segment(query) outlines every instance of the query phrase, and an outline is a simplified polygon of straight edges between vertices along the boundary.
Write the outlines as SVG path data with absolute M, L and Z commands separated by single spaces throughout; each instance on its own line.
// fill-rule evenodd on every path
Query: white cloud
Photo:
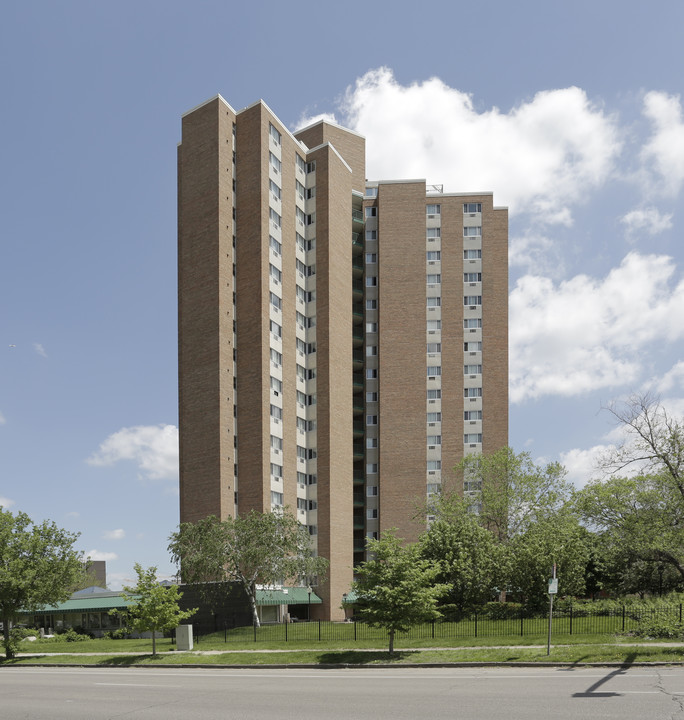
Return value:
M 601 471 L 597 469 L 600 458 L 606 455 L 614 446 L 610 445 L 597 445 L 587 450 L 573 449 L 560 454 L 560 462 L 567 470 L 567 479 L 575 485 L 578 489 L 583 487 L 590 480 L 602 476 Z
M 0 497 L 0 507 L 2 507 L 6 509 L 14 505 L 15 503 L 16 502 L 8 498 L 1 496 Z
M 444 183 L 446 192 L 471 191 L 493 191 L 496 204 L 510 206 L 511 213 L 534 212 L 545 222 L 569 225 L 572 221 L 570 208 L 575 203 L 586 199 L 591 189 L 602 185 L 609 177 L 620 149 L 616 120 L 590 101 L 583 90 L 573 87 L 537 93 L 533 98 L 504 113 L 496 107 L 481 111 L 476 108 L 470 95 L 448 86 L 437 78 L 406 86 L 399 84 L 388 67 L 370 71 L 356 81 L 338 105 L 343 124 L 367 137 L 367 164 L 369 177 L 377 179 L 422 178 L 429 172 L 428 182 Z M 408 146 L 411 152 L 397 151 Z
M 560 256 L 561 245 L 552 241 L 549 237 L 531 232 L 523 236 L 511 237 L 509 244 L 509 266 L 526 268 L 530 272 L 553 274 L 555 276 L 562 272 L 563 263 Z
M 122 529 L 114 529 L 116 530 L 106 531 L 103 534 L 103 538 L 109 540 L 122 540 L 125 536 L 125 531 Z
M 630 235 L 644 234 L 649 236 L 653 236 L 673 227 L 672 219 L 674 214 L 661 214 L 657 208 L 653 207 L 645 207 L 647 208 L 633 210 L 622 217 L 621 222 L 625 225 L 627 233 Z
M 682 119 L 682 108 L 679 96 L 672 96 L 656 90 L 646 94 L 644 98 L 644 114 L 652 123 L 653 133 L 641 152 L 641 157 L 645 164 L 656 172 L 662 180 L 663 187 L 657 190 L 674 194 L 678 192 L 684 179 L 684 123 Z
M 527 275 L 519 279 L 510 295 L 510 396 L 512 403 L 548 395 L 573 396 L 601 388 L 635 385 L 650 354 L 649 350 L 657 340 L 662 345 L 684 337 L 684 281 L 670 287 L 675 268 L 672 258 L 631 252 L 604 279 L 579 275 L 555 285 L 549 278 Z
M 157 425 L 155 426 L 139 426 L 123 428 L 106 438 L 97 451 L 86 461 L 91 465 L 100 466 L 110 466 L 120 461 L 129 460 L 137 462 L 142 477 L 150 479 L 167 479 L 178 480 L 178 429 L 172 425 Z
M 41 356 L 45 358 L 47 358 L 48 357 L 46 352 L 42 344 L 38 343 L 34 343 L 33 346 L 36 353 Z
M 93 549 L 85 553 L 86 558 L 88 558 L 93 561 L 113 561 L 118 559 L 118 554 L 111 552 L 104 552 Z

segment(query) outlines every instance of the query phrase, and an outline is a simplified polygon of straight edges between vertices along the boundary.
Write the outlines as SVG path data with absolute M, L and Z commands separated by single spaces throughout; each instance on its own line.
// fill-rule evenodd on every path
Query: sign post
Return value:
M 548 591 L 550 599 L 550 603 L 548 627 L 547 650 L 547 656 L 550 656 L 550 650 L 552 627 L 552 622 L 553 602 L 554 596 L 558 591 L 558 580 L 556 576 L 556 565 L 554 562 L 552 569 L 552 576 L 549 580 L 548 587 Z

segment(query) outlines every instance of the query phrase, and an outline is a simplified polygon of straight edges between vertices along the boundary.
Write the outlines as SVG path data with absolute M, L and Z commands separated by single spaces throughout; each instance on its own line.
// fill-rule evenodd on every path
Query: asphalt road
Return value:
M 133 720 L 219 719 L 336 720 L 348 719 L 397 720 L 491 720 L 496 717 L 511 720 L 605 720 L 684 720 L 684 670 L 673 668 L 598 668 L 588 669 L 558 668 L 417 669 L 413 668 L 333 670 L 184 669 L 0 668 L 0 719 L 98 720 L 102 718 Z

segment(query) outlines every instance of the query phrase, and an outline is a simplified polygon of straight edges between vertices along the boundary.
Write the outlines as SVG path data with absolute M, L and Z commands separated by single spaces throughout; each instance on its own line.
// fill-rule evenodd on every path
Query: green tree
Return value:
M 137 584 L 133 587 L 124 587 L 123 597 L 130 601 L 135 602 L 125 610 L 112 610 L 111 614 L 125 616 L 127 627 L 141 633 L 146 632 L 152 632 L 153 655 L 156 655 L 156 632 L 165 632 L 177 627 L 184 620 L 189 618 L 197 612 L 197 608 L 186 611 L 180 609 L 179 604 L 182 594 L 176 585 L 167 586 L 160 585 L 156 578 L 157 568 L 153 566 L 146 570 L 137 562 L 134 567 L 138 577 Z
M 414 624 L 440 618 L 441 614 L 437 607 L 438 599 L 450 589 L 448 584 L 434 583 L 440 569 L 433 561 L 421 559 L 418 544 L 404 546 L 401 540 L 395 536 L 395 530 L 383 534 L 379 540 L 367 539 L 367 550 L 371 558 L 356 568 L 356 579 L 351 587 L 358 599 L 358 611 L 362 621 L 373 627 L 379 627 L 387 630 L 389 638 L 389 653 L 393 654 L 395 633 L 406 631 Z
M 35 525 L 25 513 L 19 512 L 15 515 L 0 506 L 0 617 L 3 623 L 5 657 L 12 658 L 17 650 L 11 636 L 10 623 L 20 611 L 29 611 L 67 600 L 74 587 L 78 585 L 84 574 L 83 554 L 73 548 L 79 536 L 57 527 L 53 522 L 47 521 Z
M 478 516 L 469 510 L 469 502 L 458 496 L 452 495 L 439 498 L 433 508 L 437 518 L 420 538 L 419 544 L 421 557 L 432 562 L 438 567 L 437 582 L 449 585 L 450 589 L 444 599 L 449 606 L 440 606 L 443 612 L 455 611 L 460 613 L 489 601 L 505 585 L 509 575 L 508 558 L 504 547 L 498 542 L 494 535 L 480 524 Z
M 180 566 L 183 582 L 203 584 L 208 593 L 217 581 L 237 581 L 241 583 L 249 599 L 255 624 L 259 626 L 256 598 L 256 584 L 276 585 L 287 579 L 321 578 L 327 570 L 328 560 L 313 555 L 309 534 L 286 507 L 282 512 L 262 513 L 253 510 L 244 515 L 222 521 L 212 515 L 195 523 L 182 523 L 177 532 L 171 535 L 169 549 L 175 563 Z

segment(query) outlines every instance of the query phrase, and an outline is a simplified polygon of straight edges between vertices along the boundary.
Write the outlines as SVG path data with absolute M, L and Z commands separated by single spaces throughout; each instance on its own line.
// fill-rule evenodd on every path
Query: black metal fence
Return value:
M 395 639 L 424 640 L 545 635 L 548 630 L 548 613 L 530 611 L 523 608 L 509 608 L 508 617 L 491 618 L 491 612 L 474 612 L 457 621 L 439 621 L 415 625 L 406 632 L 396 634 Z M 272 643 L 277 642 L 354 642 L 374 640 L 386 641 L 386 631 L 358 622 L 313 621 L 269 624 L 226 628 L 222 630 L 225 643 L 236 642 Z M 598 611 L 585 605 L 553 610 L 553 635 L 613 634 L 638 629 L 643 623 L 658 621 L 672 623 L 682 623 L 682 604 L 671 606 L 641 608 L 628 606 Z M 216 629 L 194 625 L 195 640 L 201 644 L 203 633 L 216 636 Z

